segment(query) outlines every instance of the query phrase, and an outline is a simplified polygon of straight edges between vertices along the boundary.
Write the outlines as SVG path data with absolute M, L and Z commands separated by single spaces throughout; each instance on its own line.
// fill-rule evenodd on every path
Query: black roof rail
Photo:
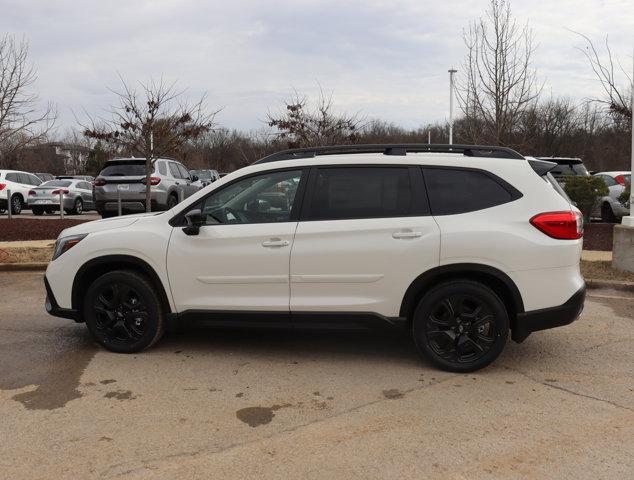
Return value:
M 387 155 L 402 156 L 411 153 L 429 152 L 434 153 L 455 153 L 467 156 L 518 159 L 525 159 L 521 154 L 507 147 L 495 146 L 471 145 L 426 144 L 355 144 L 351 145 L 321 146 L 286 150 L 274 153 L 255 161 L 253 164 L 259 164 L 285 160 L 309 158 L 324 155 L 375 153 L 380 153 Z

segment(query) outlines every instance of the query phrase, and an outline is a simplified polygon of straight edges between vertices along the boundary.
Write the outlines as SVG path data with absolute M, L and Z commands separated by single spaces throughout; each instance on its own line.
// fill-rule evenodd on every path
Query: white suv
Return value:
M 138 352 L 159 341 L 168 323 L 201 320 L 233 325 L 306 325 L 402 327 L 410 332 L 421 354 L 441 368 L 464 373 L 484 367 L 500 354 L 509 336 L 520 343 L 533 331 L 569 324 L 582 311 L 586 287 L 579 268 L 583 229 L 581 213 L 561 195 L 547 172 L 555 163 L 526 159 L 513 150 L 497 147 L 430 145 L 368 145 L 291 150 L 274 154 L 216 181 L 167 212 L 90 222 L 66 230 L 58 237 L 54 258 L 46 271 L 47 309 L 51 314 L 84 322 L 98 343 L 115 352 Z
M 21 213 L 23 208 L 27 207 L 27 203 L 29 191 L 35 186 L 41 185 L 42 181 L 40 178 L 33 174 L 25 172 L 12 170 L 0 170 L 0 211 L 11 209 L 12 214 L 17 215 Z M 11 191 L 11 198 L 7 195 Z

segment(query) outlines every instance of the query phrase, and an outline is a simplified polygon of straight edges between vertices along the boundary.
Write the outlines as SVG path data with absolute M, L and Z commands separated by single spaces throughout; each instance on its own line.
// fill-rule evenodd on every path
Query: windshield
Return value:
M 110 163 L 105 166 L 100 173 L 100 176 L 145 176 L 146 172 L 144 159 L 137 161 L 132 161 L 117 163 Z
M 51 180 L 41 184 L 40 187 L 68 187 L 70 186 L 72 182 L 71 181 L 63 180 Z
M 571 164 L 559 164 L 550 171 L 555 177 L 568 176 L 589 176 L 589 173 L 586 168 L 582 163 L 575 163 Z
M 193 170 L 189 172 L 191 173 L 191 174 L 196 176 L 200 179 L 210 179 L 211 177 L 211 172 L 207 170 Z

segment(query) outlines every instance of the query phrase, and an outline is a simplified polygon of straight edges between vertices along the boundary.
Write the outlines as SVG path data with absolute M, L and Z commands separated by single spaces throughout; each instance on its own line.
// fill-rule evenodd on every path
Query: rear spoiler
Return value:
M 545 175 L 557 166 L 557 163 L 545 160 L 529 159 L 528 161 L 530 165 L 537 174 L 541 176 Z

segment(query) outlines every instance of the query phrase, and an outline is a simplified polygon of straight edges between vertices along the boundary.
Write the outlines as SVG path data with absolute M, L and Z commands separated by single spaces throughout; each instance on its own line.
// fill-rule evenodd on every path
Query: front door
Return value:
M 167 259 L 169 281 L 178 313 L 189 310 L 232 311 L 262 310 L 280 312 L 289 312 L 289 259 L 298 216 L 295 195 L 302 177 L 302 169 L 291 170 L 271 171 L 246 177 L 226 185 L 212 192 L 190 209 L 200 209 L 205 220 L 198 235 L 186 235 L 181 227 L 175 227 L 169 243 Z
M 400 305 L 405 291 L 417 275 L 439 265 L 440 243 L 439 228 L 429 211 L 420 167 L 403 166 L 348 166 L 344 167 L 321 167 L 313 169 L 306 196 L 306 209 L 298 225 L 291 255 L 291 313 L 327 311 L 377 313 L 390 317 L 399 316 Z

